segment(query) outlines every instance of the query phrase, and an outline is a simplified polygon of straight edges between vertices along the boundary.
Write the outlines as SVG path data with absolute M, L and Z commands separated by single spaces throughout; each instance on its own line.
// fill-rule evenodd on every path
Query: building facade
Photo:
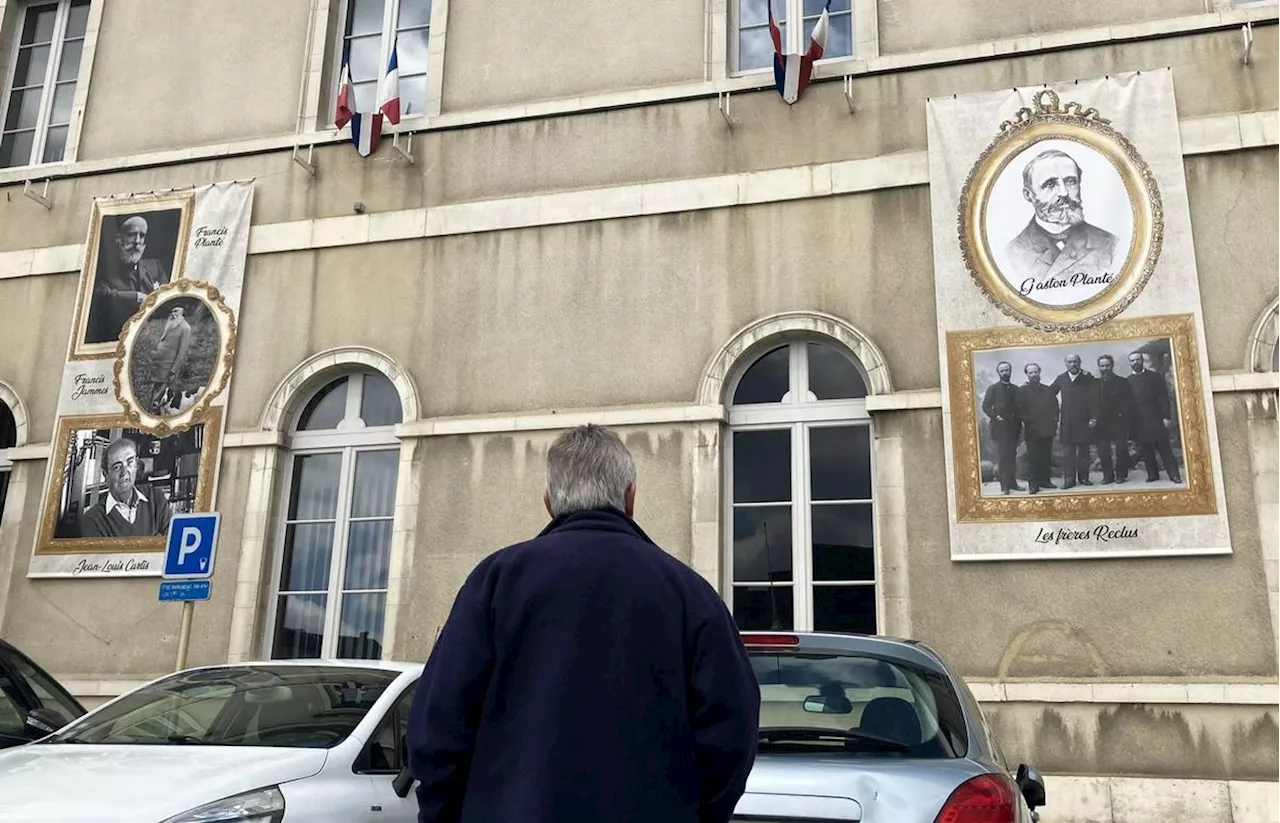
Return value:
M 1278 106 L 1277 3 L 1200 0 L 1056 4 L 975 0 L 833 0 L 826 51 L 801 99 L 789 106 L 775 90 L 763 0 L 471 4 L 455 0 L 222 0 L 168 5 L 146 0 L 0 0 L 4 116 L 0 156 L 0 632 L 93 704 L 174 668 L 180 609 L 157 601 L 155 576 L 35 574 L 53 478 L 74 462 L 79 480 L 63 489 L 62 513 L 109 506 L 110 445 L 127 427 L 102 424 L 69 441 L 60 421 L 70 334 L 79 334 L 82 279 L 96 197 L 147 196 L 225 181 L 253 181 L 252 213 L 235 318 L 235 352 L 218 439 L 208 504 L 223 515 L 212 599 L 196 606 L 189 665 L 299 655 L 424 659 L 464 577 L 484 555 L 541 529 L 544 452 L 561 429 L 588 421 L 617 427 L 639 463 L 637 518 L 658 543 L 714 582 L 743 626 L 875 632 L 917 638 L 939 649 L 969 678 L 1013 760 L 1034 763 L 1049 777 L 1048 821 L 1163 820 L 1274 820 L 1277 782 L 1277 290 Z M 1170 73 L 1191 238 L 1216 478 L 1231 539 L 1213 552 L 958 559 L 952 537 L 955 508 L 935 259 L 929 100 L 1159 71 Z M 367 158 L 332 123 L 345 53 L 359 110 L 370 113 L 394 42 L 404 115 Z M 193 464 L 134 443 L 154 496 L 200 509 Z M 775 2 L 787 50 L 802 51 L 823 7 L 807 0 Z M 994 483 L 994 457 L 983 450 L 983 479 Z

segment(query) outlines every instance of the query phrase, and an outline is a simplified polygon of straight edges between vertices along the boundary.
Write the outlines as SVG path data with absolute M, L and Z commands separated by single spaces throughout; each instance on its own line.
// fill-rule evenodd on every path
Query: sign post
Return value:
M 171 520 L 166 545 L 164 564 L 158 599 L 162 602 L 182 601 L 183 608 L 175 671 L 185 669 L 195 600 L 209 600 L 220 516 L 217 512 L 174 515 Z

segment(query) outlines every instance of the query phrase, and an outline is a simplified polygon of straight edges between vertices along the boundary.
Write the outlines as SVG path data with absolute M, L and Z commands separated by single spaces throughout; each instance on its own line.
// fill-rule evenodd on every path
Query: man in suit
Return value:
M 1146 369 L 1143 354 L 1136 351 L 1130 354 L 1131 374 L 1128 380 L 1134 399 L 1134 415 L 1131 425 L 1132 439 L 1139 446 L 1147 474 L 1147 482 L 1159 481 L 1159 473 L 1155 461 L 1157 450 L 1169 481 L 1181 483 L 1180 472 L 1172 451 L 1168 428 L 1171 422 L 1172 408 L 1168 386 L 1162 376 Z
M 1017 389 L 1018 412 L 1023 424 L 1029 467 L 1029 494 L 1037 494 L 1041 489 L 1056 488 L 1051 479 L 1051 463 L 1053 439 L 1057 431 L 1059 410 L 1058 401 L 1052 389 L 1041 382 L 1041 367 L 1035 363 L 1029 363 L 1023 368 L 1028 381 Z
M 139 463 L 137 446 L 130 438 L 122 436 L 109 444 L 104 451 L 102 469 L 108 488 L 106 498 L 84 510 L 80 523 L 81 537 L 92 538 L 153 536 L 167 534 L 172 508 L 163 495 L 150 489 L 145 493 L 135 485 Z
M 150 365 L 152 386 L 150 409 L 153 413 L 160 414 L 166 389 L 174 386 L 185 363 L 191 342 L 192 330 L 184 315 L 184 309 L 180 306 L 174 306 L 170 310 L 163 332 L 153 348 Z
M 1093 376 L 1081 368 L 1081 358 L 1075 353 L 1064 358 L 1067 369 L 1056 378 L 1050 387 L 1061 403 L 1059 442 L 1064 452 L 1063 469 L 1065 490 L 1074 487 L 1078 482 L 1082 485 L 1091 486 L 1089 471 L 1091 463 L 1090 445 L 1093 440 L 1093 431 L 1097 421 L 1094 406 Z
M 1034 215 L 1020 234 L 1006 245 L 1006 254 L 1012 269 L 1010 280 L 1025 295 L 1032 294 L 1034 287 L 1051 279 L 1068 280 L 1077 273 L 1096 278 L 1115 273 L 1113 261 L 1117 239 L 1112 233 L 1086 222 L 1081 199 L 1081 169 L 1071 156 L 1057 149 L 1050 149 L 1039 154 L 1023 168 L 1023 196 L 1033 207 Z
M 1007 362 L 1001 362 L 997 364 L 998 381 L 987 388 L 982 405 L 983 412 L 988 418 L 990 432 L 997 448 L 997 471 L 1002 493 L 1009 494 L 1011 490 L 1025 490 L 1016 483 L 1016 454 L 1022 426 L 1017 405 L 1017 389 L 1011 382 L 1012 365 Z
M 109 254 L 104 250 L 100 254 L 87 324 L 85 343 L 111 342 L 117 339 L 124 324 L 136 311 L 149 293 L 170 280 L 170 274 L 162 261 L 144 257 L 148 228 L 147 220 L 138 215 L 128 217 L 119 224 L 114 240 L 114 254 Z
M 1114 373 L 1114 359 L 1109 355 L 1103 355 L 1098 358 L 1099 377 L 1094 383 L 1096 417 L 1095 438 L 1103 475 L 1102 485 L 1127 482 L 1130 469 L 1129 432 L 1133 409 L 1133 396 L 1127 380 Z

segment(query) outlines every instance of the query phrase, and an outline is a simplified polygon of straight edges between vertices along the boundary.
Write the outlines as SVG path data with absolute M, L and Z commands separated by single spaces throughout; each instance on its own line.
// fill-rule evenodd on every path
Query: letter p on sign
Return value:
M 174 515 L 171 521 L 166 545 L 163 578 L 173 580 L 190 580 L 207 579 L 212 577 L 220 516 L 215 512 Z

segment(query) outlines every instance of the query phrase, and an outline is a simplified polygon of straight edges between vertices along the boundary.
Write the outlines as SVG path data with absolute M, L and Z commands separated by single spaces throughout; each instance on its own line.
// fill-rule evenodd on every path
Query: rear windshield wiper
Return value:
M 763 743 L 802 742 L 828 740 L 837 740 L 895 751 L 907 751 L 912 747 L 908 744 L 852 730 L 828 729 L 804 727 L 761 727 L 759 731 L 759 740 Z

